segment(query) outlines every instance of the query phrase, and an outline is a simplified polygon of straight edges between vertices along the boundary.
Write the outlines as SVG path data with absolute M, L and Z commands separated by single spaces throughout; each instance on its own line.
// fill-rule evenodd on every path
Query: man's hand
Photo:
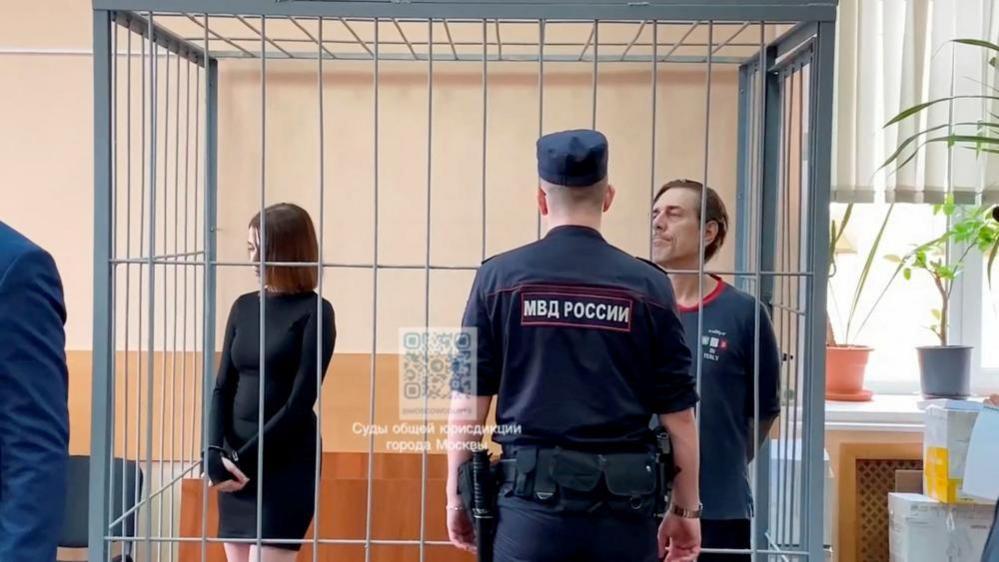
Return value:
M 470 519 L 464 509 L 459 510 L 447 509 L 447 527 L 450 542 L 457 548 L 470 552 L 476 552 L 475 541 L 474 528 Z M 459 501 L 449 505 L 460 505 Z
M 223 457 L 222 462 L 225 467 L 234 478 L 212 485 L 220 492 L 229 493 L 237 492 L 243 489 L 249 481 L 248 477 L 231 461 L 227 458 Z
M 658 534 L 658 551 L 660 560 L 664 558 L 666 562 L 695 562 L 700 552 L 701 543 L 700 520 L 680 517 L 669 512 L 660 526 Z
M 985 401 L 985 403 L 994 406 L 999 406 L 999 394 L 991 394 Z

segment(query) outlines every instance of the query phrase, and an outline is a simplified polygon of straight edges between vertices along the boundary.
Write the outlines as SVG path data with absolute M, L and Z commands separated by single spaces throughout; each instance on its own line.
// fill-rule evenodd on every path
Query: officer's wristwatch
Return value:
M 673 503 L 670 508 L 671 513 L 682 518 L 697 519 L 701 517 L 703 506 L 699 503 L 697 509 L 689 509 L 681 507 Z

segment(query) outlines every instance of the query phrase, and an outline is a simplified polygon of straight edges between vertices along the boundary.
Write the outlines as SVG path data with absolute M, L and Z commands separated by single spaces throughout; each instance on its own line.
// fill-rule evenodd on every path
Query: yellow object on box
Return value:
M 980 503 L 973 498 L 962 493 L 961 488 L 971 433 L 981 407 L 980 403 L 960 400 L 933 400 L 925 410 L 924 451 L 924 494 L 943 503 Z

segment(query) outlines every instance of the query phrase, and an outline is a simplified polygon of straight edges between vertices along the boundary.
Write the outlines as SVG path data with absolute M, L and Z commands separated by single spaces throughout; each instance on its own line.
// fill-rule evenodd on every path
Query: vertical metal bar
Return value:
M 184 470 L 188 466 L 187 447 L 187 412 L 188 376 L 187 369 L 189 361 L 189 354 L 187 333 L 188 325 L 188 312 L 189 274 L 194 273 L 193 269 L 188 262 L 183 269 L 184 277 L 183 306 L 183 323 L 182 352 L 183 362 L 181 378 L 181 433 L 180 438 L 181 466 Z M 186 65 L 185 96 L 185 129 L 184 184 L 184 243 L 183 251 L 186 255 L 190 250 L 189 242 L 190 226 L 189 158 L 190 154 L 190 96 L 191 64 L 189 60 Z
M 199 222 L 205 225 L 204 217 L 199 218 L 201 190 L 199 188 L 200 177 L 199 173 L 200 165 L 201 116 L 200 111 L 202 97 L 201 90 L 201 73 L 207 71 L 209 59 L 205 48 L 206 59 L 202 61 L 203 68 L 195 68 L 195 79 L 194 150 L 193 182 L 194 186 L 194 228 L 192 241 L 195 248 L 199 248 Z M 200 270 L 202 285 L 201 301 L 204 302 L 204 284 L 207 274 L 207 267 L 193 267 L 194 285 L 193 306 L 193 319 L 194 336 L 191 341 L 195 353 L 192 359 L 196 360 L 197 356 L 199 337 L 197 319 L 201 317 L 198 312 L 198 275 Z M 204 361 L 202 361 L 202 368 L 199 372 L 197 363 L 192 365 L 194 394 L 192 402 L 192 409 L 203 408 L 206 398 L 200 394 L 203 385 L 199 385 L 198 381 L 204 378 L 207 371 L 203 369 Z M 197 444 L 195 425 L 192 418 L 191 430 L 192 458 L 200 458 L 200 448 Z M 202 239 L 201 247 L 203 259 L 207 250 L 207 246 Z M 203 346 L 200 352 L 205 353 Z M 202 323 L 202 337 L 204 332 Z M 199 456 L 195 457 L 196 452 Z
M 429 334 L 430 284 L 432 205 L 432 166 L 433 144 L 433 73 L 434 69 L 433 52 L 433 18 L 429 18 L 428 23 L 427 110 L 427 161 L 426 180 L 427 184 L 426 207 L 425 272 L 425 301 L 424 314 L 425 334 Z M 419 558 L 420 562 L 425 561 L 426 505 L 428 461 L 429 447 L 423 446 L 421 454 L 421 489 Z M 423 422 L 425 428 L 428 424 L 429 392 L 429 342 L 424 345 L 423 384 Z M 426 445 L 430 436 L 424 431 L 424 445 Z
M 592 89 L 592 105 L 591 128 L 596 129 L 597 109 L 598 79 L 599 45 L 599 21 L 594 19 L 593 36 L 593 66 Z
M 797 78 L 797 145 L 798 173 L 795 179 L 798 187 L 798 198 L 797 207 L 798 227 L 794 239 L 795 243 L 794 272 L 802 272 L 801 241 L 803 228 L 812 226 L 803 221 L 803 201 L 805 194 L 802 180 L 804 160 L 803 155 L 803 96 L 802 67 L 795 74 Z M 795 312 L 795 328 L 793 352 L 795 354 L 794 367 L 795 384 L 794 407 L 792 411 L 792 423 L 795 439 L 792 443 L 792 460 L 798 457 L 798 442 L 802 434 L 798 429 L 798 408 L 802 383 L 801 376 L 801 333 L 803 326 L 803 319 L 800 312 Z M 803 310 L 800 291 L 801 287 L 801 276 L 793 276 L 794 310 L 799 311 Z M 798 482 L 797 486 L 803 488 L 801 464 L 792 465 L 794 472 L 792 482 Z M 796 495 L 794 486 L 792 486 L 790 504 L 794 509 Z M 795 524 L 798 518 L 791 518 L 791 537 L 795 537 Z M 794 543 L 797 548 L 801 544 L 800 539 Z M 806 314 L 812 314 L 811 310 L 806 310 Z
M 216 227 L 217 180 L 218 64 L 211 56 L 209 49 L 209 16 L 204 12 L 205 42 L 205 59 L 203 69 L 205 88 L 204 95 L 205 111 L 204 134 L 204 165 L 203 180 L 204 184 L 203 267 L 204 276 L 203 287 L 202 372 L 201 430 L 202 458 L 207 458 L 208 437 L 207 432 L 211 390 L 214 380 L 215 365 L 216 309 L 216 250 L 217 246 Z M 201 561 L 207 560 L 207 518 L 202 516 L 201 545 Z M 208 513 L 208 479 L 202 478 L 202 514 Z M 196 151 L 196 175 L 198 166 L 197 157 L 200 153 Z
M 794 352 L 792 348 L 794 324 L 793 304 L 791 300 L 791 281 L 784 275 L 780 281 L 780 301 L 785 308 L 783 313 L 784 319 L 782 348 L 787 350 L 786 373 L 786 384 L 791 393 L 791 398 L 785 418 L 782 460 L 784 467 L 784 478 L 782 482 L 782 507 L 784 514 L 781 529 L 784 547 L 791 548 L 792 542 L 789 531 L 793 513 L 793 507 L 789 502 L 791 490 L 793 486 L 793 467 L 794 459 L 789 457 L 794 437 L 794 429 L 792 423 L 794 403 L 795 383 L 793 366 Z M 785 85 L 784 110 L 787 124 L 782 133 L 784 140 L 784 179 L 781 192 L 781 216 L 779 232 L 780 240 L 780 271 L 785 274 L 791 271 L 791 255 L 792 234 L 791 229 L 792 163 L 792 132 L 794 124 L 793 108 L 794 90 L 794 67 L 787 70 L 784 80 Z
M 258 398 L 258 427 L 256 517 L 256 546 L 258 553 L 262 547 L 262 500 L 264 485 L 264 403 L 266 372 L 265 352 L 266 316 L 267 243 L 266 236 L 266 67 L 267 56 L 266 25 L 267 20 L 266 16 L 261 16 L 260 41 L 260 118 L 261 136 L 260 143 L 261 151 L 260 174 L 260 209 L 258 258 L 260 275 L 259 280 L 259 324 L 258 371 L 259 375 Z
M 171 364 L 171 417 L 169 426 L 170 436 L 170 477 L 172 482 L 177 472 L 177 440 L 176 430 L 177 416 L 176 412 L 177 400 L 177 321 L 179 317 L 178 310 L 179 301 L 178 296 L 179 264 L 181 260 L 177 259 L 173 266 L 173 311 L 172 322 L 173 326 Z M 174 188 L 173 192 L 174 208 L 174 254 L 179 253 L 178 247 L 179 237 L 179 166 L 180 156 L 179 152 L 180 124 L 180 56 L 176 56 L 175 82 L 174 141 Z M 173 537 L 176 529 L 174 519 L 176 511 L 172 484 L 167 496 L 169 503 L 169 536 Z M 173 562 L 175 545 L 168 543 L 168 559 Z
M 768 71 L 776 60 L 776 49 L 768 46 L 760 55 L 760 66 L 758 70 L 762 90 L 759 103 L 763 110 L 761 127 L 762 141 L 760 148 L 761 158 L 759 169 L 760 179 L 759 208 L 755 211 L 759 241 L 756 251 L 758 268 L 762 271 L 775 271 L 775 249 L 776 239 L 775 228 L 764 228 L 764 225 L 776 225 L 777 196 L 779 191 L 780 151 L 780 129 L 782 122 L 779 74 Z M 769 546 L 769 538 L 778 528 L 777 522 L 780 512 L 780 506 L 771 500 L 771 494 L 776 495 L 776 490 L 772 491 L 771 478 L 772 470 L 768 466 L 766 471 L 760 471 L 762 486 L 760 496 L 765 500 L 760 504 L 768 508 L 775 504 L 778 511 L 772 519 L 768 514 L 763 530 L 758 528 L 754 537 L 765 546 Z M 775 275 L 759 276 L 757 290 L 761 301 L 773 303 Z M 779 313 L 771 313 L 775 328 L 779 328 Z M 761 29 L 761 42 L 765 41 L 765 34 Z M 771 442 L 768 448 L 780 446 Z M 770 531 L 771 519 L 775 527 Z M 782 387 L 782 392 L 786 392 L 786 387 Z
M 748 201 L 750 217 L 741 217 L 740 221 L 749 218 L 752 241 L 748 246 L 755 256 L 753 260 L 754 282 L 753 293 L 755 298 L 754 327 L 754 340 L 756 347 L 754 358 L 754 420 L 758 427 L 760 420 L 759 402 L 760 396 L 759 378 L 760 368 L 759 346 L 761 325 L 761 245 L 763 240 L 762 225 L 760 219 L 763 198 L 764 128 L 766 113 L 766 70 L 768 66 L 766 42 L 766 25 L 762 20 L 759 24 L 759 52 L 751 87 L 756 89 L 753 101 L 753 117 L 751 128 L 753 151 L 752 158 L 753 168 L 749 185 L 753 197 Z M 754 562 L 768 557 L 756 555 L 757 549 L 768 549 L 767 538 L 771 508 L 770 497 L 770 436 L 761 448 L 754 437 L 754 465 L 756 472 L 751 489 L 754 505 L 754 516 L 751 520 L 751 532 L 750 536 L 752 555 Z
M 154 41 L 153 34 L 154 16 L 151 10 L 148 14 L 149 33 L 148 37 L 150 77 L 149 99 L 149 164 L 148 168 L 149 198 L 149 232 L 147 252 L 149 311 L 147 321 L 147 404 L 148 408 L 146 434 L 147 445 L 146 450 L 146 476 L 151 479 L 152 471 L 152 455 L 154 403 L 153 383 L 155 360 L 155 268 L 154 261 L 156 250 L 156 166 L 157 112 L 158 95 L 157 86 L 158 63 L 157 58 L 158 47 Z M 146 523 L 146 555 L 151 561 L 152 545 L 151 537 L 152 531 L 151 484 L 145 485 Z
M 653 199 L 657 190 L 656 169 L 657 147 L 657 122 L 658 70 L 658 20 L 652 20 L 652 27 L 651 79 L 650 87 L 651 95 L 651 113 L 650 172 L 650 198 L 647 225 L 649 225 L 649 259 L 652 260 L 653 243 L 652 212 L 654 205 Z
M 325 208 L 324 203 L 325 158 L 324 119 L 323 19 L 321 16 L 318 20 L 318 39 L 317 68 L 318 110 L 319 212 L 318 255 L 317 278 L 318 293 L 316 309 L 317 320 L 316 383 L 318 407 L 318 415 L 315 445 L 315 466 L 313 487 L 314 489 L 313 536 L 312 562 L 318 562 L 319 538 L 321 527 L 319 518 L 320 482 L 322 455 L 323 402 L 322 391 L 323 370 L 322 365 L 324 343 L 323 336 L 323 280 Z
M 779 271 L 786 274 L 789 270 L 790 213 L 791 169 L 791 133 L 793 122 L 791 110 L 794 91 L 793 81 L 788 79 L 787 73 L 782 72 L 783 93 L 781 102 L 785 125 L 782 130 L 782 173 L 783 177 L 780 194 L 780 217 L 778 229 L 780 240 Z M 782 511 L 782 520 L 780 526 L 780 534 L 783 545 L 789 545 L 788 528 L 793 511 L 788 504 L 789 486 L 793 485 L 790 472 L 793 467 L 793 459 L 787 458 L 793 436 L 793 428 L 790 424 L 792 415 L 793 404 L 789 402 L 787 413 L 784 417 L 784 421 L 781 444 L 781 464 L 783 468 L 780 503 Z M 781 323 L 781 348 L 789 351 L 792 338 L 791 330 L 793 314 L 789 309 L 792 305 L 790 301 L 789 288 L 790 283 L 786 276 L 780 278 L 780 302 L 783 306 L 782 317 L 786 320 Z M 791 391 L 791 396 L 797 390 L 792 387 L 792 374 L 791 353 L 785 352 L 788 357 L 784 367 L 785 387 Z
M 142 490 L 142 484 L 149 486 L 148 480 L 151 474 L 147 467 L 142 483 L 139 477 L 142 449 L 142 439 L 140 430 L 143 410 L 143 359 L 142 355 L 143 343 L 143 311 L 144 267 L 140 264 L 138 268 L 137 322 L 136 367 L 137 372 L 136 405 L 136 469 L 134 477 L 134 500 L 138 503 Z M 140 38 L 141 67 L 140 106 L 140 149 L 139 154 L 140 176 L 139 224 L 138 257 L 142 256 L 146 233 L 146 186 L 147 182 L 146 167 L 146 107 L 147 43 Z M 138 536 L 138 515 L 133 520 L 136 530 L 135 535 Z M 147 512 L 151 509 L 146 505 Z M 147 409 L 151 405 L 147 403 Z
M 539 52 L 538 61 L 539 65 L 538 70 L 538 135 L 539 139 L 543 135 L 544 111 L 544 59 L 545 37 L 545 30 L 546 20 L 542 19 L 539 22 Z M 539 209 L 536 215 L 536 238 L 541 239 L 541 214 Z M 498 38 L 498 27 L 497 29 L 497 40 Z
M 117 444 L 116 425 L 116 411 L 118 402 L 117 345 L 118 267 L 113 265 L 111 269 L 111 294 L 108 304 L 110 311 L 110 336 L 111 346 L 110 377 L 111 393 L 109 433 L 111 437 L 108 457 L 107 516 L 109 522 L 114 520 L 113 514 L 114 496 L 114 455 Z M 118 198 L 119 184 L 118 161 L 118 56 L 118 36 L 120 27 L 112 22 L 111 44 L 110 85 L 111 100 L 110 121 L 111 139 L 111 182 L 112 186 L 111 205 L 111 256 L 116 259 L 119 253 L 118 244 Z M 111 548 L 107 548 L 107 561 L 110 562 Z
M 481 203 L 481 259 L 485 261 L 487 248 L 487 211 L 486 207 L 487 173 L 487 148 L 488 126 L 488 51 L 487 20 L 482 19 L 482 31 L 483 35 L 482 46 L 483 55 L 482 60 L 482 172 Z
M 748 122 L 752 118 L 751 111 L 752 66 L 750 62 L 740 66 L 738 77 L 738 112 L 737 135 L 738 140 L 737 161 L 736 219 L 736 244 L 735 267 L 736 271 L 748 271 L 749 237 L 752 232 L 752 227 L 749 221 L 749 197 L 751 178 L 748 162 L 752 147 L 750 137 L 752 124 Z M 738 278 L 734 280 L 740 289 L 747 290 L 747 278 Z
M 163 304 L 161 353 L 161 370 L 159 374 L 160 388 L 160 431 L 158 465 L 159 480 L 156 487 L 160 489 L 165 481 L 165 466 L 166 462 L 165 449 L 167 417 L 166 415 L 168 327 L 167 304 L 169 279 L 168 274 L 168 266 L 162 264 L 163 278 L 162 305 Z M 170 51 L 165 49 L 164 69 L 165 67 L 164 100 L 165 107 L 163 125 L 164 130 L 163 149 L 163 181 L 162 185 L 163 201 L 163 212 L 162 253 L 168 254 L 168 207 L 169 185 L 168 181 L 169 165 L 170 105 Z M 157 498 L 158 511 L 157 536 L 163 536 L 165 495 L 161 493 Z M 165 545 L 162 541 L 157 543 L 157 560 L 162 560 Z
M 374 426 L 376 406 L 376 380 L 378 307 L 379 215 L 379 74 L 380 42 L 379 38 L 380 22 L 379 17 L 374 19 L 373 84 L 373 221 L 372 288 L 372 344 L 369 381 L 369 427 Z M 372 485 L 374 473 L 374 432 L 369 432 L 367 466 L 365 524 L 365 562 L 370 562 L 372 546 Z
M 737 248 L 734 267 L 738 271 L 747 271 L 746 247 L 747 232 L 751 232 L 746 205 L 750 180 L 747 167 L 747 157 L 751 150 L 749 139 L 749 125 L 747 121 L 750 117 L 750 80 L 751 66 L 748 64 L 740 66 L 738 82 L 739 93 L 738 106 L 738 149 L 736 206 Z M 758 452 L 757 429 L 759 425 L 758 405 L 759 395 L 758 391 L 759 317 L 759 300 L 754 303 L 756 320 L 753 344 L 754 367 L 753 368 L 754 386 L 753 399 L 754 409 L 752 430 L 750 435 L 753 440 L 753 459 L 756 460 Z M 750 519 L 750 551 L 752 560 L 755 543 L 752 538 L 756 515 L 755 509 Z M 756 477 L 750 477 L 751 496 L 755 503 Z M 742 290 L 747 290 L 747 284 L 744 279 L 737 278 L 735 282 Z
M 94 270 L 93 369 L 92 386 L 93 408 L 91 424 L 91 446 L 94 453 L 91 460 L 89 496 L 94 499 L 94 517 L 90 518 L 88 532 L 89 541 L 88 562 L 102 562 L 107 558 L 108 546 L 104 538 L 107 525 L 105 503 L 110 480 L 106 464 L 102 460 L 101 453 L 107 451 L 111 438 L 108 406 L 113 401 L 113 388 L 108 374 L 112 364 L 113 343 L 110 338 L 111 322 L 109 304 L 111 293 L 111 184 L 111 56 L 112 51 L 110 28 L 112 24 L 110 12 L 103 10 L 93 10 L 94 115 Z
M 126 468 L 129 455 L 129 404 L 130 352 L 129 348 L 131 335 L 129 323 L 131 314 L 130 284 L 132 263 L 124 264 L 126 274 L 125 283 L 124 349 L 123 358 L 124 382 L 123 394 L 124 398 L 123 441 L 123 450 L 121 460 L 121 508 L 123 514 L 126 509 Z M 126 211 L 125 254 L 126 258 L 132 258 L 131 249 L 131 220 L 132 214 L 131 181 L 131 162 L 132 158 L 131 143 L 131 106 L 132 84 L 131 76 L 132 34 L 130 30 L 126 30 L 126 131 L 125 169 L 126 183 Z
M 824 514 L 822 497 L 824 493 L 824 438 L 825 334 L 826 286 L 822 281 L 828 277 L 829 211 L 832 131 L 835 24 L 831 22 L 817 23 L 818 29 L 814 62 L 810 74 L 811 85 L 810 90 L 814 105 L 809 106 L 810 130 L 810 171 L 808 216 L 809 220 L 808 269 L 812 275 L 807 283 L 806 304 L 809 314 L 804 356 L 808 358 L 810 374 L 805 381 L 804 408 L 808 414 L 804 422 L 805 447 L 804 457 L 808 459 L 807 478 L 805 544 L 812 560 L 821 560 L 823 555 L 823 530 Z
M 784 121 L 782 113 L 782 90 L 780 73 L 768 71 L 776 61 L 776 49 L 772 47 L 766 49 L 764 65 L 760 67 L 761 77 L 765 80 L 764 105 L 764 133 L 762 175 L 762 204 L 760 224 L 762 235 L 762 241 L 759 254 L 761 271 L 775 271 L 776 252 L 776 228 L 763 228 L 764 225 L 776 225 L 778 196 L 780 187 L 781 161 L 781 141 L 780 132 Z M 762 278 L 759 290 L 765 300 L 773 302 L 775 277 L 771 275 Z
M 714 25 L 713 20 L 708 22 L 708 43 L 706 73 L 705 116 L 704 131 L 704 163 L 703 184 L 705 191 L 701 193 L 699 217 L 699 249 L 698 272 L 698 307 L 696 354 L 696 387 L 699 394 L 701 390 L 703 363 L 704 316 L 703 311 L 705 264 L 705 235 L 706 229 L 707 199 L 709 160 L 712 75 L 712 53 Z M 700 431 L 702 418 L 698 416 L 698 431 Z M 700 404 L 695 410 L 700 413 Z

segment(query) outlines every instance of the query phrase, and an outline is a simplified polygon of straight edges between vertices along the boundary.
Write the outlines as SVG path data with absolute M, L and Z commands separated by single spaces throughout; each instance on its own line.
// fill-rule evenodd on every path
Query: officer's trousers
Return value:
M 560 513 L 547 506 L 518 497 L 500 497 L 499 502 L 499 514 L 494 546 L 494 562 L 657 562 L 657 524 L 654 518 L 609 513 L 604 510 L 594 514 L 580 513 Z

